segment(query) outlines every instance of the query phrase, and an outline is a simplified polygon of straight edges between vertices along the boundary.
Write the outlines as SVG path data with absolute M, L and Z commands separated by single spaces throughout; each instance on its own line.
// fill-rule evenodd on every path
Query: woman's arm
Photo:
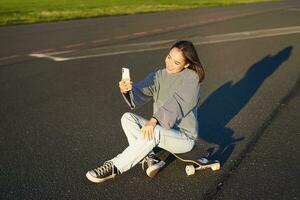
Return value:
M 155 79 L 156 73 L 154 72 L 152 73 L 151 73 L 143 80 L 133 85 L 131 90 L 125 93 L 122 93 L 122 95 L 124 99 L 131 109 L 135 109 L 140 107 L 151 100 L 153 96 L 153 93 L 155 89 Z

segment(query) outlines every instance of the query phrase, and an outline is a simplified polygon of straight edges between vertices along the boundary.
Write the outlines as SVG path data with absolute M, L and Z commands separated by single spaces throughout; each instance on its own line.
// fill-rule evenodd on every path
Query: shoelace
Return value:
M 142 165 L 142 169 L 145 170 L 144 168 L 145 164 L 149 159 L 150 158 L 146 157 L 139 163 Z
M 114 173 L 114 166 L 112 162 L 113 161 L 106 161 L 102 166 L 95 169 L 94 170 L 96 173 L 97 171 L 97 174 L 101 176 L 102 175 L 103 175 L 111 170 L 113 175 Z
M 145 163 L 151 161 L 152 160 L 158 162 L 160 161 L 152 157 L 146 156 L 148 157 L 146 157 L 139 163 L 142 165 L 142 169 L 145 170 L 144 167 L 145 169 Z

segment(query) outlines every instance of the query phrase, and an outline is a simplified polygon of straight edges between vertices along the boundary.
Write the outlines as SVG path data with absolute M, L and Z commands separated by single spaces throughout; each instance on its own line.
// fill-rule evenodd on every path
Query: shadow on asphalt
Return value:
M 219 160 L 223 164 L 226 162 L 234 150 L 237 142 L 243 140 L 245 137 L 237 138 L 234 137 L 234 131 L 231 129 L 226 127 L 227 123 L 231 121 L 243 108 L 250 100 L 254 95 L 265 79 L 272 75 L 279 67 L 284 62 L 290 58 L 293 47 L 290 46 L 285 48 L 273 56 L 268 55 L 264 58 L 251 66 L 243 78 L 236 83 L 229 81 L 224 84 L 212 93 L 198 108 L 199 132 L 199 144 L 201 147 L 201 139 L 211 144 L 215 144 L 219 148 L 211 148 L 207 149 L 208 153 L 208 158 L 214 160 Z

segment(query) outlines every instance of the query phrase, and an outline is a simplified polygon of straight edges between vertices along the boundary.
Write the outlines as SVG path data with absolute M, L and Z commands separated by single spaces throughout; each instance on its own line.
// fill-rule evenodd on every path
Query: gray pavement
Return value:
M 300 35 L 298 31 L 300 24 L 299 0 L 279 2 L 173 12 L 103 18 L 0 28 L 0 41 L 2 45 L 0 51 L 0 145 L 1 155 L 0 170 L 0 199 L 202 199 L 206 199 L 214 196 L 223 182 L 257 138 L 262 134 L 265 126 L 274 116 L 278 108 L 289 94 L 299 78 Z M 183 163 L 170 159 L 169 165 L 155 178 L 149 179 L 138 165 L 114 180 L 98 185 L 88 182 L 84 176 L 86 171 L 99 165 L 122 151 L 128 145 L 121 128 L 120 119 L 123 113 L 129 111 L 118 90 L 118 84 L 123 66 L 130 67 L 133 81 L 138 81 L 155 68 L 164 66 L 164 59 L 171 42 L 178 39 L 189 39 L 196 43 L 196 48 L 205 67 L 207 76 L 201 87 L 201 103 L 199 109 L 200 139 L 197 145 L 204 153 L 210 153 L 210 157 L 222 161 L 221 171 L 214 172 L 207 170 L 190 177 L 185 176 Z M 151 104 L 135 112 L 146 117 L 152 116 Z M 31 56 L 32 51 L 39 51 L 41 57 Z M 66 59 L 57 61 L 52 56 Z M 162 152 L 162 157 L 170 158 Z
M 235 170 L 231 171 L 229 178 L 225 181 L 223 186 L 214 199 L 230 200 L 241 199 L 245 200 L 250 199 L 274 200 L 276 199 L 281 200 L 285 199 L 294 200 L 300 199 L 300 162 L 299 158 L 300 152 L 300 111 L 300 80 L 294 90 L 291 94 L 279 107 L 276 115 L 269 125 L 251 149 L 245 156 Z

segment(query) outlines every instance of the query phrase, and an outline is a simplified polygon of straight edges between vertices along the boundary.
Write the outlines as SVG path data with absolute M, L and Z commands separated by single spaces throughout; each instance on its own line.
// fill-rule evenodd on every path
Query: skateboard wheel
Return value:
M 220 163 L 218 162 L 214 164 L 211 168 L 213 171 L 219 170 L 220 168 Z
M 192 165 L 187 165 L 185 171 L 186 169 L 186 173 L 188 176 L 196 174 L 195 173 L 195 167 Z

